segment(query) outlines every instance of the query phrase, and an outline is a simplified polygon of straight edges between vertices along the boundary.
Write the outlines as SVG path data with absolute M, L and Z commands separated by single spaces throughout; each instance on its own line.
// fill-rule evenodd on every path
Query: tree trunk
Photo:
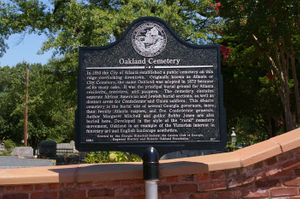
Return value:
M 290 29 L 289 31 L 288 29 L 288 37 L 287 39 L 290 45 L 290 51 L 286 46 L 286 44 L 284 39 L 281 39 L 283 48 L 287 56 L 287 59 L 291 61 L 292 72 L 294 83 L 294 87 L 296 107 L 297 113 L 296 111 L 296 116 L 294 121 L 297 121 L 298 125 L 300 125 L 300 103 L 299 88 L 299 84 L 297 76 L 296 66 L 295 61 L 295 52 L 294 45 L 291 39 Z
M 271 70 L 274 71 L 278 78 L 280 82 L 280 86 L 276 86 L 276 81 L 274 81 L 274 83 L 277 88 L 280 95 L 282 104 L 284 108 L 284 112 L 286 127 L 286 131 L 290 131 L 296 128 L 295 123 L 292 116 L 290 108 L 290 90 L 288 82 L 289 76 L 289 67 L 288 62 L 284 54 L 285 53 L 283 47 L 281 44 L 282 40 L 278 40 L 274 42 L 274 45 L 275 59 L 272 58 L 268 50 L 262 46 L 257 37 L 253 34 L 252 36 L 254 40 L 258 45 L 260 49 L 261 49 L 268 60 L 271 64 Z
M 297 121 L 299 126 L 300 124 L 300 103 L 299 86 L 297 76 L 297 74 L 295 64 L 295 57 L 293 56 L 291 56 L 291 63 L 293 76 L 294 82 L 294 87 L 295 97 L 297 113 Z
M 283 93 L 284 103 L 284 109 L 286 125 L 286 129 L 287 131 L 291 131 L 295 129 L 296 128 L 290 109 L 290 99 L 289 94 L 290 96 L 289 88 L 286 88 L 286 92 Z

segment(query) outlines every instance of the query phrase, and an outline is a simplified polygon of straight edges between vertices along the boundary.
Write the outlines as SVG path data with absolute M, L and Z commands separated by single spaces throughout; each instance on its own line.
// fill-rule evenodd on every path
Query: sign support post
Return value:
M 146 190 L 145 189 L 146 199 L 157 199 L 158 197 L 158 188 L 157 183 L 159 180 L 159 155 L 155 148 L 153 147 L 148 147 L 144 153 L 143 158 L 143 177 L 145 182 L 145 186 Z
M 187 42 L 178 37 L 169 25 L 161 19 L 154 17 L 144 17 L 134 21 L 117 41 L 106 46 L 100 47 L 79 47 L 78 99 L 78 108 L 75 115 L 76 147 L 78 151 L 122 151 L 136 154 L 143 158 L 143 173 L 147 199 L 158 199 L 159 163 L 159 158 L 165 154 L 176 151 L 185 150 L 222 150 L 227 144 L 226 121 L 226 111 L 223 104 L 223 81 L 220 66 L 220 45 L 195 45 Z

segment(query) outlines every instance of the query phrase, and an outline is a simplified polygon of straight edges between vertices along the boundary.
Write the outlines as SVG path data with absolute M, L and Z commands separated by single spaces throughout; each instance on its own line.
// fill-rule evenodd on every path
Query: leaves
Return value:
M 113 151 L 104 151 L 100 152 L 92 152 L 88 153 L 87 157 L 82 161 L 84 161 L 88 163 L 104 163 L 123 162 L 141 162 L 142 160 L 139 156 L 127 152 Z
M 58 76 L 59 74 L 53 66 L 34 64 L 21 63 L 14 67 L 8 67 L 0 68 L 0 76 L 5 77 L 0 80 L 0 133 L 0 139 L 11 139 L 20 144 L 23 137 L 23 122 L 25 102 L 24 104 L 25 87 L 24 82 L 22 82 L 27 67 L 30 71 L 29 74 L 28 121 L 28 126 L 29 144 L 35 148 L 41 140 L 53 140 L 58 142 L 69 141 L 74 138 L 74 115 L 76 104 L 76 100 L 74 98 L 76 95 L 76 89 L 70 90 L 69 85 L 69 79 L 65 77 L 61 79 Z
M 114 41 L 120 37 L 128 26 L 137 18 L 147 16 L 155 16 L 163 19 L 168 22 L 178 35 L 184 39 L 196 43 L 210 42 L 217 36 L 213 30 L 218 28 L 221 18 L 216 19 L 215 14 L 206 9 L 209 5 L 209 1 L 200 2 L 196 1 L 191 2 L 186 0 L 180 1 L 160 1 L 140 0 L 120 1 L 116 0 L 100 2 L 96 1 L 87 1 L 79 2 L 75 0 L 67 1 L 54 1 L 46 4 L 41 1 L 32 0 L 28 1 L 20 1 L 12 0 L 11 3 L 3 5 L 0 9 L 0 14 L 2 18 L 0 25 L 3 29 L 0 28 L 0 34 L 3 38 L 2 42 L 0 38 L 0 46 L 4 54 L 6 47 L 4 41 L 11 34 L 24 32 L 29 34 L 33 32 L 46 34 L 49 38 L 44 43 L 40 51 L 42 53 L 52 48 L 55 49 L 55 55 L 64 55 L 77 52 L 79 46 L 102 46 Z
M 297 102 L 297 89 L 295 77 L 299 77 L 299 73 L 296 73 L 300 65 L 296 63 L 295 72 L 292 69 L 292 64 L 299 55 L 299 51 L 294 49 L 299 49 L 300 43 L 290 38 L 298 37 L 299 33 L 296 19 L 299 18 L 299 13 L 295 8 L 300 9 L 299 2 L 287 0 L 281 1 L 272 0 L 270 1 L 242 0 L 236 1 L 230 0 L 222 1 L 222 7 L 220 7 L 220 16 L 224 18 L 226 22 L 223 27 L 221 43 L 232 50 L 228 59 L 223 59 L 224 63 L 223 72 L 225 88 L 225 104 L 231 125 L 237 127 L 240 131 L 244 131 L 257 137 L 260 141 L 295 128 L 294 121 L 296 118 L 290 116 L 300 111 L 296 110 Z M 290 90 L 294 87 L 294 91 Z M 295 98 L 291 97 L 295 94 Z

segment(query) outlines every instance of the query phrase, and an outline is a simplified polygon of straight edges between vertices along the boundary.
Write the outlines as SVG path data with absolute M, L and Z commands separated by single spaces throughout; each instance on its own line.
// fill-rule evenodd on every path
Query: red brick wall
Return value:
M 279 198 L 300 199 L 300 150 L 298 148 L 244 168 L 229 170 L 223 170 L 206 173 L 200 173 L 189 175 L 167 177 L 160 179 L 158 190 L 160 199 L 228 199 L 253 198 Z M 69 183 L 20 185 L 0 186 L 0 199 L 81 199 L 89 198 L 100 199 L 141 199 L 145 197 L 145 192 L 144 183 L 142 179 L 128 179 L 126 180 L 120 180 L 100 182 Z

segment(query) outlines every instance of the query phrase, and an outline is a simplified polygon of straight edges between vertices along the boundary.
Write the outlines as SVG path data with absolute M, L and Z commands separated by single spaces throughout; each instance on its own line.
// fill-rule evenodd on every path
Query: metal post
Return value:
M 150 147 L 148 148 L 147 148 L 143 156 L 143 174 L 145 182 L 146 199 L 158 199 L 158 192 L 157 183 L 159 180 L 159 155 L 155 148 L 154 147 Z
M 27 145 L 27 128 L 28 112 L 28 92 L 29 76 L 29 71 L 30 70 L 26 69 L 26 86 L 25 99 L 25 103 L 24 118 L 24 126 L 23 130 L 24 144 L 25 148 Z
M 145 181 L 146 193 L 146 199 L 157 199 L 158 197 L 158 192 L 157 181 Z

